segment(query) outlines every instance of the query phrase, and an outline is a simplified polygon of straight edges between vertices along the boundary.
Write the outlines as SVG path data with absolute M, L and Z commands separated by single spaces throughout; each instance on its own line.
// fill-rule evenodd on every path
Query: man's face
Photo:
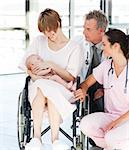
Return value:
M 83 28 L 84 27 L 83 33 L 85 37 L 86 40 L 95 44 L 96 44 L 102 41 L 102 38 L 103 32 L 102 28 L 98 28 L 97 25 L 97 21 L 95 19 L 91 19 L 89 20 L 85 20 L 84 24 Z

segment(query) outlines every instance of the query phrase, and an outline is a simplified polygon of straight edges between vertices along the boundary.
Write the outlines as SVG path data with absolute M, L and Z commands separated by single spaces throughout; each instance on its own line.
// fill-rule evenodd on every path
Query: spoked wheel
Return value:
M 86 146 L 85 148 L 85 136 L 81 131 L 80 135 L 77 135 L 76 138 L 76 146 L 72 146 L 71 149 L 72 150 L 85 150 Z
M 31 122 L 32 124 L 31 119 L 31 110 L 28 110 L 25 112 L 25 105 L 23 98 L 24 96 L 24 90 L 22 93 L 21 92 L 19 96 L 18 107 L 17 122 L 18 137 L 18 141 L 20 149 L 20 150 L 24 150 L 25 148 L 26 142 L 27 144 L 30 140 L 32 136 L 32 134 L 31 136 L 32 132 L 31 130 L 32 130 L 31 126 L 32 128 Z M 25 117 L 25 113 L 28 114 Z
M 71 150 L 84 150 L 82 144 L 83 143 L 81 143 L 77 145 L 76 148 L 73 146 L 72 145 Z
M 80 135 L 77 139 L 77 143 L 76 150 L 85 150 L 85 137 L 81 131 L 81 133 Z
M 71 150 L 76 150 L 76 147 L 75 149 L 72 145 Z

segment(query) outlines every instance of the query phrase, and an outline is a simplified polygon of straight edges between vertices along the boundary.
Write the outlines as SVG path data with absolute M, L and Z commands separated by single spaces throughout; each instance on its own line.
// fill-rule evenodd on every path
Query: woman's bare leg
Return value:
M 51 129 L 51 136 L 52 142 L 53 142 L 59 138 L 59 126 L 61 121 L 61 117 L 59 113 L 53 104 L 53 102 L 52 104 L 50 100 L 47 101 L 48 108 L 48 112 L 49 118 Z
M 41 129 L 42 125 L 43 113 L 45 107 L 46 99 L 43 95 L 40 89 L 38 87 L 36 96 L 32 104 L 33 121 L 34 123 L 34 137 L 40 139 L 41 139 Z

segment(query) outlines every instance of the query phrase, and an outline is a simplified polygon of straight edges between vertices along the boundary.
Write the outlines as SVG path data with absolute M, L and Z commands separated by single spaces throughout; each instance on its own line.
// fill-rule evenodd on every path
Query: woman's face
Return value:
M 44 33 L 47 38 L 51 41 L 55 41 L 56 37 L 56 33 L 53 31 L 45 31 Z
M 108 38 L 105 34 L 102 39 L 103 47 L 104 55 L 106 56 L 110 56 L 108 57 L 112 56 L 112 46 L 108 40 Z

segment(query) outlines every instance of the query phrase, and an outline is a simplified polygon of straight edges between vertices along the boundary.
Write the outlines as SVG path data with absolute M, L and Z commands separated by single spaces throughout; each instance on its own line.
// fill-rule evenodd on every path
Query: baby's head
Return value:
M 42 62 L 43 60 L 39 55 L 33 54 L 29 56 L 28 56 L 26 60 L 26 66 L 29 70 L 33 69 L 31 68 L 38 64 Z

